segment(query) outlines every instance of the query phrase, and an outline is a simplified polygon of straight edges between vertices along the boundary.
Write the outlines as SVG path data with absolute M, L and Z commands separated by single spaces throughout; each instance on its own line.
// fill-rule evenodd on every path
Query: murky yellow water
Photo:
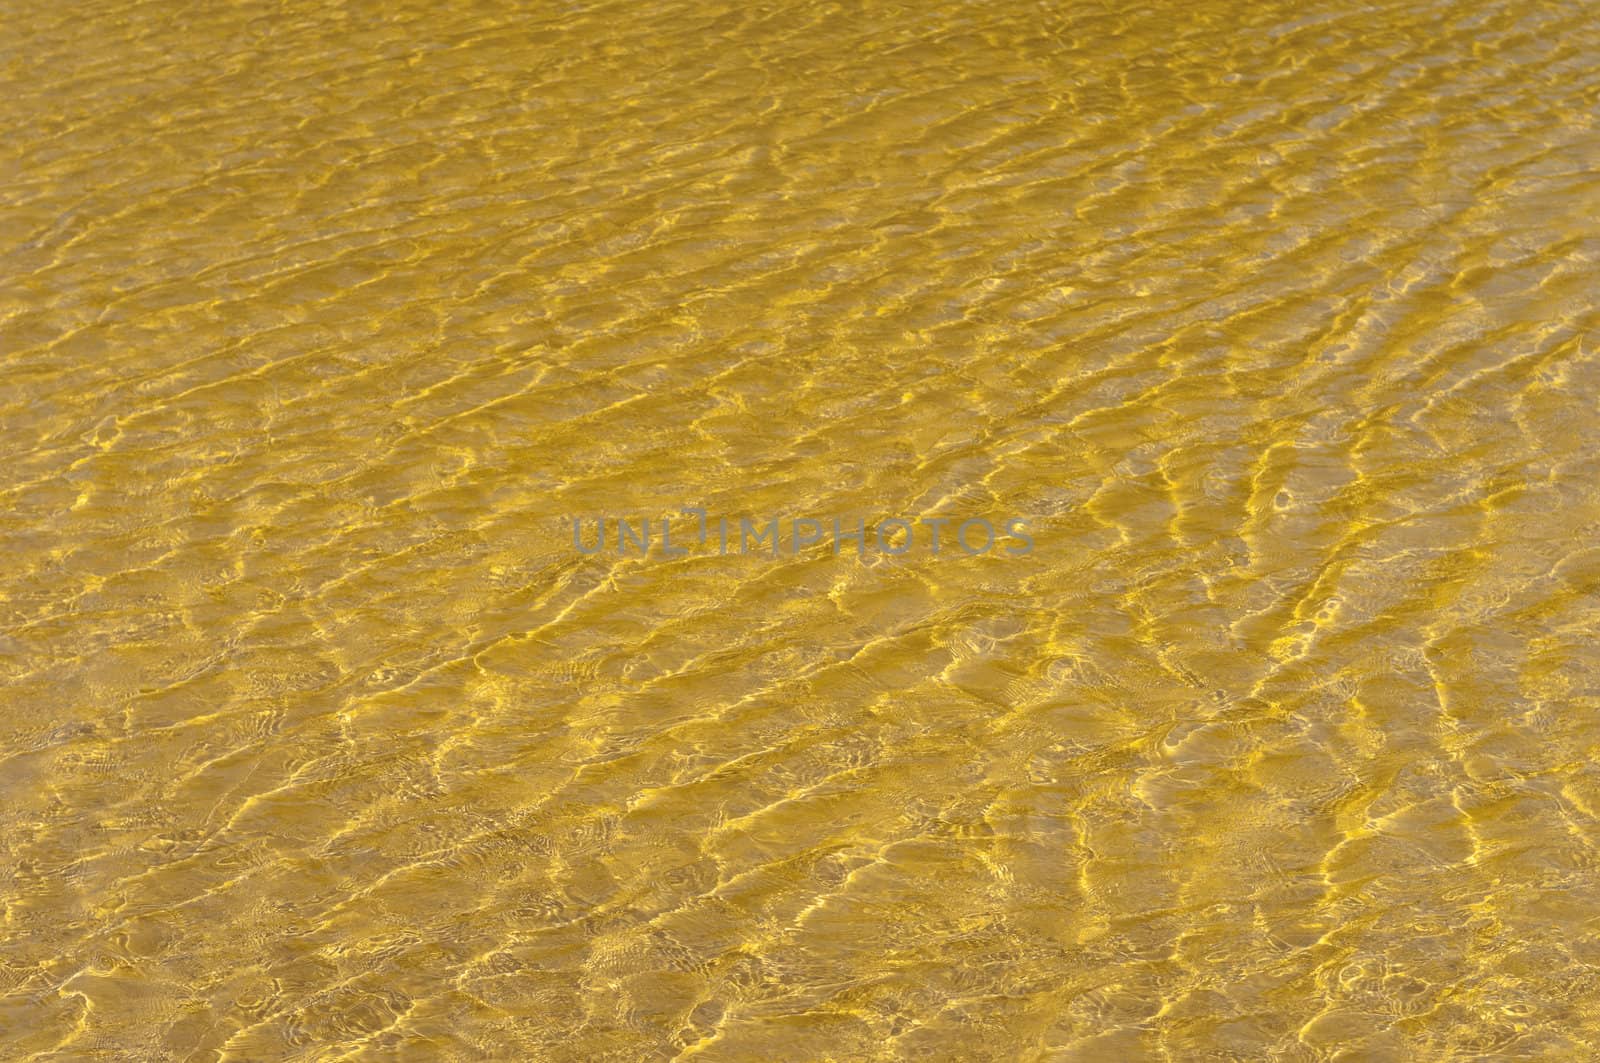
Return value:
M 1591 0 L 1195 3 L 228 3 L 10 0 L 0 43 L 0 1058 L 7 1060 L 1592 1060 L 1600 1051 L 1600 370 L 1593 336 L 1600 250 L 1600 11 Z M 579 554 L 571 518 L 675 519 L 685 506 L 728 517 L 1027 519 L 1032 552 L 957 552 Z

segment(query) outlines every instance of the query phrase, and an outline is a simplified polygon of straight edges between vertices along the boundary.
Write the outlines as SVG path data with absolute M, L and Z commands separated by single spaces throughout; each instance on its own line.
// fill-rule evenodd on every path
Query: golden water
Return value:
M 1600 372 L 1593 336 L 1600 237 L 1600 10 L 1592 0 L 1043 3 L 1039 2 L 241 3 L 7 0 L 0 49 L 0 1058 L 8 1060 L 1592 1060 L 1600 1051 Z M 688 505 L 727 515 L 1028 517 L 1032 554 L 582 557 L 571 546 L 570 517 L 668 517 Z

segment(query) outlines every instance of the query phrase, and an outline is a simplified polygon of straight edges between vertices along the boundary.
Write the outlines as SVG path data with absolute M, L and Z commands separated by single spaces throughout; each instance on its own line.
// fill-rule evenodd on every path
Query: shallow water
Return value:
M 10 1060 L 1579 1060 L 1600 1055 L 1600 546 L 1600 373 L 1593 336 L 1600 236 L 1600 9 L 1586 2 L 896 3 L 12 3 L 0 60 L 0 1057 Z M 1033 550 L 795 553 L 579 554 L 571 518 L 674 519 L 688 506 L 722 517 L 1027 519 Z

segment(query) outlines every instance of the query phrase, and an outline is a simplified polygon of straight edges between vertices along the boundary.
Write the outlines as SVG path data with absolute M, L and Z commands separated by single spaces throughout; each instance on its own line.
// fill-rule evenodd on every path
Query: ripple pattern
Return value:
M 4 1060 L 1022 1061 L 1595 1059 L 1600 1047 L 1600 368 L 1594 334 L 1600 258 L 1600 9 L 1593 0 L 1138 0 L 484 2 L 7 0 L 0 16 L 0 1038 Z M 744 516 L 1028 516 L 1037 548 L 1027 556 L 579 556 L 567 523 L 576 515 L 667 518 L 686 506 Z

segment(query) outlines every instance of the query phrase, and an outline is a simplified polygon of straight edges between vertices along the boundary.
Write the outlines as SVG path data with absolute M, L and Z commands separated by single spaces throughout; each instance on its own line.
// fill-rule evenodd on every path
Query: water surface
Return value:
M 1594 330 L 1600 233 L 1600 11 L 1591 0 L 1046 3 L 1037 2 L 233 3 L 7 0 L 0 15 L 0 1055 L 9 1060 L 1585 1060 L 1600 1053 L 1600 423 Z M 667 518 L 687 505 L 738 516 L 1030 518 L 1029 555 L 580 557 L 570 517 Z

